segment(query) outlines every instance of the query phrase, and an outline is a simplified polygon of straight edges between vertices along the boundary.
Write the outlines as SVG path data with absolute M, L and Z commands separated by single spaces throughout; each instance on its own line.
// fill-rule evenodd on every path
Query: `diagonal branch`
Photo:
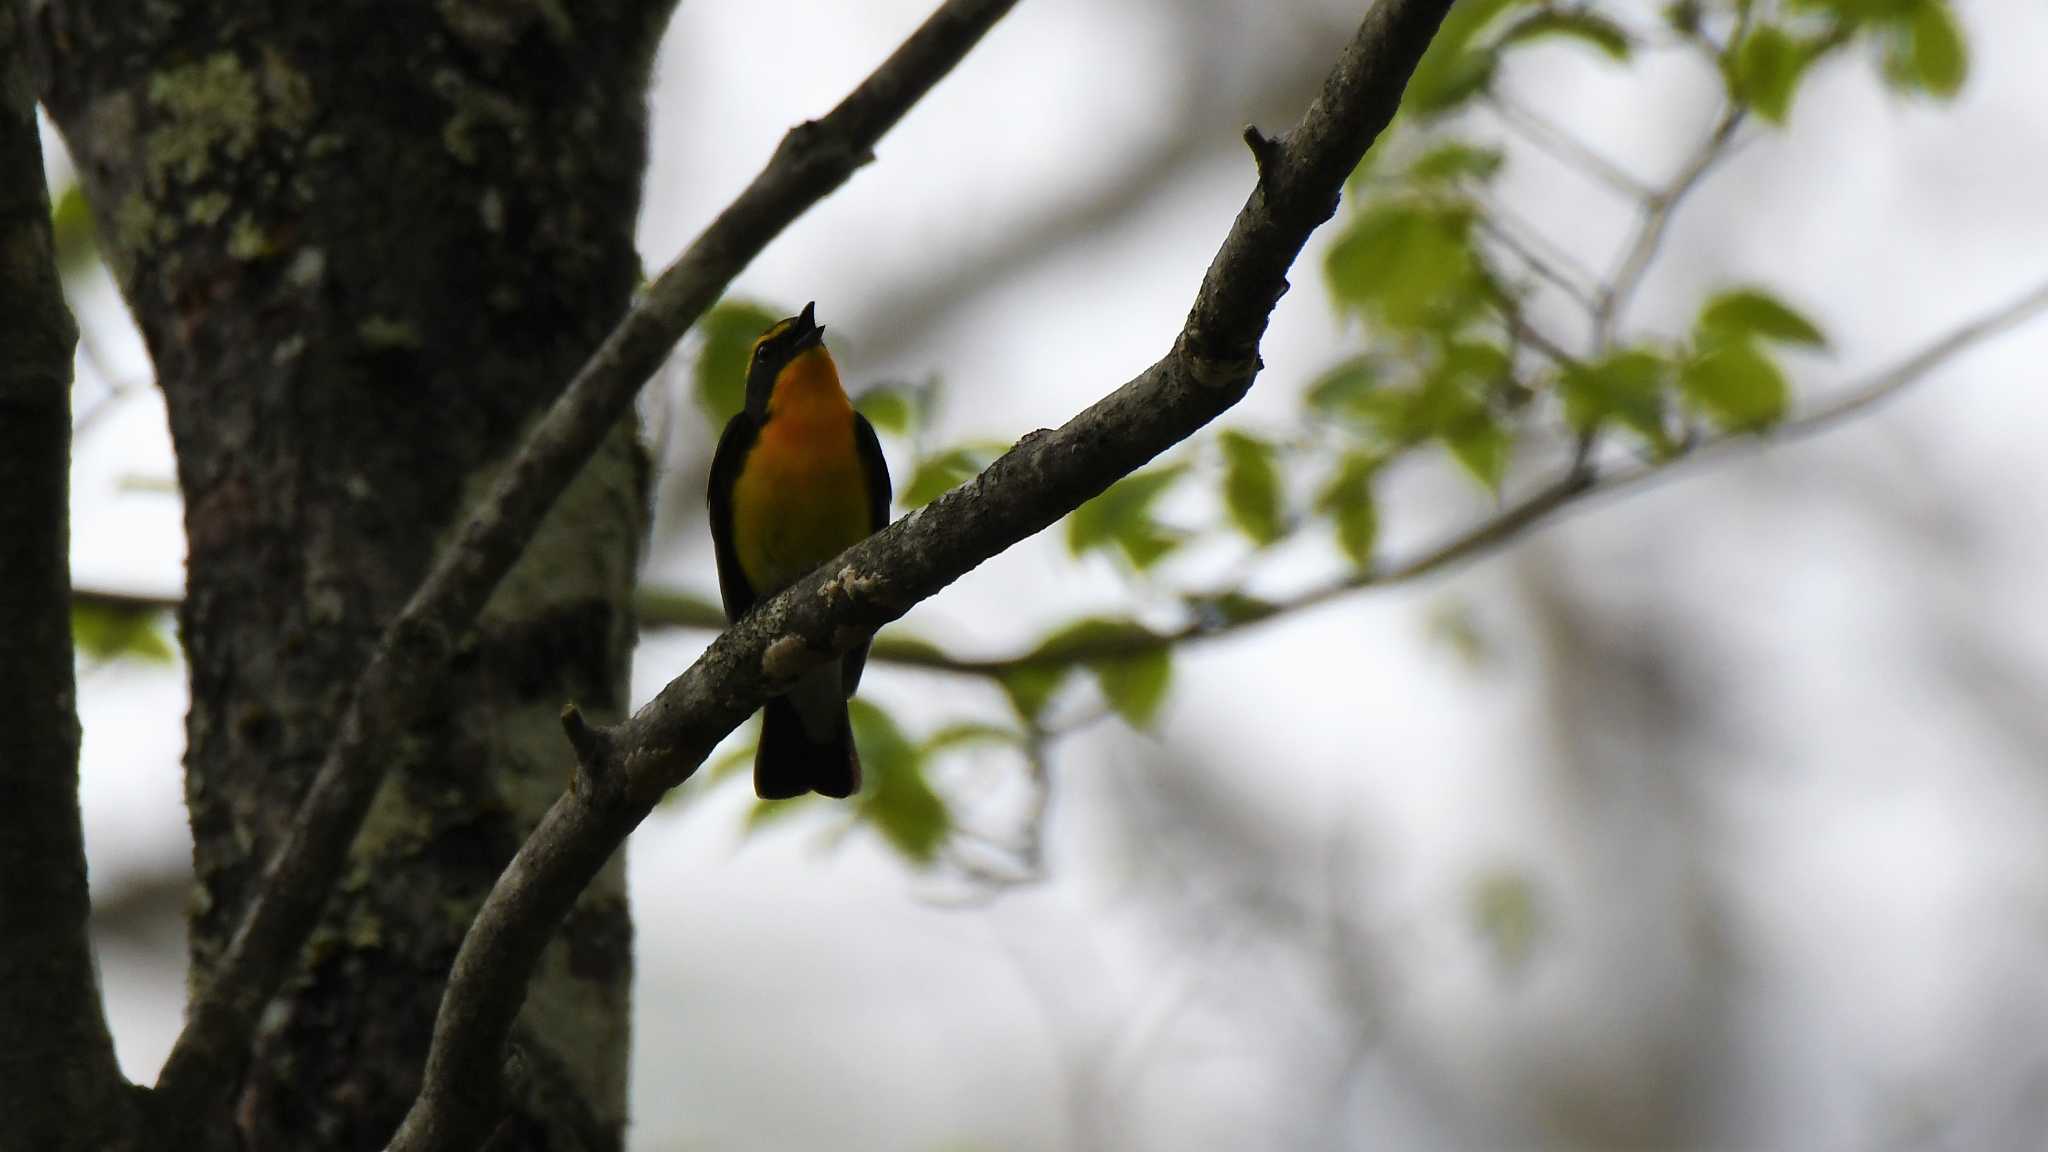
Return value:
M 392 1145 L 393 1152 L 426 1152 L 471 1146 L 497 1112 L 501 1051 L 542 948 L 577 895 L 666 791 L 690 776 L 717 742 L 771 695 L 996 554 L 1033 534 L 1224 412 L 1247 392 L 1260 366 L 1258 348 L 1271 310 L 1287 287 L 1286 274 L 1310 233 L 1334 213 L 1342 183 L 1398 108 L 1403 86 L 1452 0 L 1381 0 L 1367 15 L 1299 125 L 1264 148 L 1258 183 L 1204 277 L 1183 331 L 1163 359 L 1055 431 L 1033 432 L 973 480 L 887 528 L 760 607 L 714 641 L 693 666 L 605 740 L 583 742 L 601 753 L 580 762 L 569 791 L 559 798 L 497 882 L 459 951 L 440 1011 L 422 1092 Z
M 1495 514 L 1399 564 L 1361 571 L 1283 601 L 1171 630 L 1147 634 L 1132 629 L 1063 645 L 1056 656 L 969 657 L 952 655 L 926 641 L 889 629 L 876 636 L 869 656 L 873 662 L 942 673 L 998 679 L 1032 667 L 1081 665 L 1091 661 L 1222 638 L 1329 602 L 1350 593 L 1422 579 L 1509 543 L 1589 497 L 1609 494 L 1748 451 L 1829 432 L 1918 383 L 1943 364 L 2048 312 L 2048 281 L 1951 330 L 1903 360 L 1852 385 L 1828 403 L 1777 425 L 1765 436 L 1739 432 L 1700 442 L 1674 456 L 1575 481 L 1567 472 Z M 643 587 L 636 595 L 636 613 L 644 627 L 719 632 L 728 625 L 721 608 L 707 599 L 677 591 Z M 80 589 L 73 599 L 126 610 L 172 610 L 176 599 Z M 1554 353 L 1569 362 L 1569 353 Z
M 58 276 L 26 43 L 25 7 L 17 0 L 0 0 L 0 671 L 6 682 L 7 716 L 0 728 L 0 1118 L 8 1147 L 71 1149 L 111 1147 L 127 1116 L 128 1087 L 118 1069 L 99 994 L 88 928 L 90 909 L 78 788 L 79 728 L 69 607 L 69 515 L 70 392 L 76 331 Z
M 1496 91 L 1487 94 L 1487 102 L 1510 128 L 1516 129 L 1533 144 L 1563 163 L 1602 183 L 1621 196 L 1634 201 L 1653 201 L 1660 195 L 1658 191 L 1562 127 L 1528 107 Z
M 1492 516 L 1403 561 L 1352 573 L 1280 602 L 1262 604 L 1220 620 L 1195 622 L 1178 629 L 1154 632 L 1131 629 L 1063 645 L 1055 657 L 956 658 L 915 643 L 902 644 L 882 658 L 884 636 L 877 641 L 877 657 L 937 671 L 998 679 L 1033 667 L 1072 666 L 1217 639 L 1328 603 L 1360 591 L 1419 580 L 1492 551 L 1596 497 L 1612 495 L 1669 478 L 1682 469 L 1703 466 L 1772 445 L 1823 434 L 1899 394 L 1954 358 L 2048 312 L 2048 282 L 2044 282 L 1995 309 L 1940 336 L 1915 353 L 1853 385 L 1826 404 L 1777 425 L 1764 434 L 1732 433 L 1701 442 L 1681 453 L 1602 474 L 1570 468 Z
M 1747 116 L 1747 107 L 1732 103 L 1723 109 L 1715 124 L 1671 182 L 1644 199 L 1638 225 L 1618 263 L 1614 275 L 1597 300 L 1593 318 L 1595 353 L 1604 353 L 1611 346 L 1628 307 L 1662 245 L 1677 206 L 1697 188 L 1714 166 L 1727 155 L 1728 148 Z
M 951 69 L 1017 0 L 947 0 L 875 71 L 824 118 L 791 129 L 761 173 L 652 284 L 567 387 L 383 637 L 354 688 L 337 736 L 208 987 L 199 992 L 159 1079 L 158 1092 L 169 1117 L 198 1123 L 247 1054 L 253 1028 L 314 925 L 383 775 L 388 742 L 421 716 L 445 662 L 553 504 L 612 428 L 626 415 L 639 388 L 736 274 L 780 232 L 869 161 L 876 142 Z

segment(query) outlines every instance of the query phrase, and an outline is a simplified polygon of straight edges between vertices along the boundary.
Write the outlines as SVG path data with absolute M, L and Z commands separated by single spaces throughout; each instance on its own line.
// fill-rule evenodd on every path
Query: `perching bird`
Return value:
M 869 422 L 852 408 L 815 320 L 813 302 L 797 316 L 773 324 L 754 344 L 748 368 L 744 408 L 726 425 L 712 460 L 708 493 L 710 520 L 725 613 L 730 621 L 887 524 L 892 488 L 877 436 Z M 814 790 L 831 797 L 848 797 L 860 788 L 860 769 L 846 704 L 857 686 L 869 648 L 865 641 L 838 661 L 823 663 L 765 706 L 755 761 L 755 788 L 761 799 L 788 798 Z

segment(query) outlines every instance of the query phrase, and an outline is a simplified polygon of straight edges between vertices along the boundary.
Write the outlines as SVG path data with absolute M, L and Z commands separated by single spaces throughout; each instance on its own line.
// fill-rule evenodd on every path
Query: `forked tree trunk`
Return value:
M 32 5 L 44 99 L 77 158 L 106 252 L 144 335 L 168 404 L 190 551 L 181 627 L 192 689 L 185 771 L 198 884 L 190 922 L 193 981 L 202 986 L 326 747 L 368 648 L 518 437 L 622 312 L 639 273 L 632 237 L 645 150 L 645 83 L 670 4 L 651 0 L 442 0 L 426 4 L 376 0 L 50 0 Z M 442 983 L 466 924 L 522 837 L 564 783 L 568 757 L 556 720 L 565 699 L 614 715 L 626 705 L 631 590 L 644 523 L 644 467 L 629 430 L 621 428 L 562 504 L 462 650 L 429 722 L 409 734 L 299 971 L 264 1021 L 256 1053 L 215 1132 L 221 1147 L 304 1150 L 381 1148 L 416 1089 Z M 584 897 L 536 979 L 519 1037 L 528 1076 L 494 1148 L 605 1149 L 622 1143 L 631 946 L 618 862 Z

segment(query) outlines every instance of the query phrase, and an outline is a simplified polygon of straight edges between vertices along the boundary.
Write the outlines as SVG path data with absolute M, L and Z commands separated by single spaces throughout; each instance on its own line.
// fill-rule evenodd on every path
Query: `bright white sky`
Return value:
M 1524 1142 L 1540 1122 L 1625 1134 L 1631 1109 L 1656 1110 L 1660 1079 L 1710 1069 L 1719 1143 L 1864 1148 L 1929 1130 L 1956 1147 L 1991 1146 L 2048 1076 L 2048 763 L 2048 618 L 2038 606 L 2048 485 L 2039 466 L 2048 321 L 1959 361 L 1859 427 L 1594 506 L 1513 551 L 1443 580 L 1363 597 L 1186 657 L 1157 740 L 1110 726 L 1061 746 L 1049 883 L 978 908 L 948 907 L 863 835 L 831 850 L 813 824 L 741 841 L 738 789 L 656 815 L 630 845 L 639 946 L 634 1148 L 1271 1148 L 1327 1109 L 1361 1146 Z M 1011 437 L 1064 418 L 1163 352 L 1252 175 L 1229 147 L 1148 203 L 1136 219 L 975 298 L 899 362 L 863 361 L 862 309 L 1143 149 L 1189 91 L 1172 31 L 1146 4 L 1029 0 L 879 149 L 879 162 L 786 234 L 741 280 L 738 292 L 789 305 L 813 298 L 856 380 L 941 373 L 950 387 L 941 435 Z M 1963 99 L 1943 110 L 1886 95 L 1867 66 L 1835 65 L 1803 90 L 1790 133 L 1760 138 L 1715 176 L 1675 231 L 1635 319 L 1676 328 L 1714 285 L 1764 278 L 1823 322 L 1837 353 L 1797 364 L 1808 395 L 1882 365 L 2039 282 L 2048 245 L 2048 104 L 2039 91 L 2048 8 L 2009 0 L 1960 4 L 1976 59 Z M 641 241 L 650 265 L 663 263 L 754 173 L 786 126 L 827 109 L 925 13 L 923 0 L 685 0 L 663 55 Z M 1304 1104 L 1302 1087 L 1337 1061 L 1327 1002 L 1298 1002 L 1300 956 L 1251 923 L 1196 918 L 1200 947 L 1179 939 L 1145 879 L 1176 848 L 1131 828 L 1132 799 L 1193 788 L 1277 849 L 1266 882 L 1341 885 L 1387 972 L 1373 996 L 1379 1027 L 1356 1093 Z M 85 804 L 96 891 L 179 867 L 187 850 L 177 774 L 184 690 L 177 671 L 111 666 L 84 679 Z M 182 544 L 160 407 L 148 396 L 126 404 L 78 447 L 75 567 L 81 585 L 166 590 L 177 585 Z M 1611 73 L 1569 48 L 1542 48 L 1508 73 L 1506 87 L 1648 178 L 1663 178 L 1712 114 L 1712 87 L 1680 68 Z M 984 567 L 912 616 L 917 630 L 966 649 L 1003 652 L 1081 610 L 1120 602 L 1120 583 L 1039 539 Z M 1676 642 L 1678 692 L 1711 737 L 1658 764 L 1630 760 L 1634 695 L 1582 711 L 1597 727 L 1561 733 L 1550 720 L 1557 644 L 1647 645 Z M 1284 420 L 1299 385 L 1349 347 L 1324 297 L 1308 255 L 1265 344 L 1268 370 L 1240 420 Z M 102 955 L 124 1064 L 147 1079 L 176 1029 L 183 977 L 157 948 L 112 941 Z M 1540 157 L 1516 155 L 1509 200 L 1594 266 L 1605 266 L 1622 223 L 1601 195 Z M 1501 870 L 1535 886 L 1542 918 L 1528 970 L 1505 979 L 1469 921 L 1474 878 Z M 1382 512 L 1396 552 L 1485 514 L 1470 491 L 1424 476 Z M 994 703 L 975 689 L 882 669 L 864 690 L 917 729 Z M 104 284 L 77 302 L 103 365 L 146 380 L 146 362 Z M 636 667 L 639 699 L 686 665 L 702 636 L 645 644 Z M 1492 655 L 1473 666 L 1431 636 L 1447 605 L 1465 606 Z M 704 556 L 659 556 L 656 577 L 708 591 Z M 1273 584 L 1299 584 L 1331 558 L 1307 547 L 1280 557 Z M 1724 1018 L 1720 1035 L 1670 1039 L 1702 1007 Z M 1230 142 L 1247 114 L 1235 108 L 1205 129 Z

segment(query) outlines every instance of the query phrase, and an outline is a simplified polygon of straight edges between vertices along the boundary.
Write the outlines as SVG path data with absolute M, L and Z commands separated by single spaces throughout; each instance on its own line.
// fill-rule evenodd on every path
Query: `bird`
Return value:
M 886 464 L 874 426 L 853 408 L 815 318 L 815 300 L 799 313 L 772 325 L 753 343 L 747 368 L 744 407 L 727 422 L 713 456 L 706 497 L 723 607 L 729 622 L 736 622 L 757 602 L 765 600 L 887 524 L 893 494 Z M 754 764 L 755 791 L 763 799 L 785 799 L 813 792 L 842 799 L 858 792 L 862 775 L 847 706 L 863 673 L 869 645 L 865 640 L 838 660 L 823 663 L 765 704 Z

